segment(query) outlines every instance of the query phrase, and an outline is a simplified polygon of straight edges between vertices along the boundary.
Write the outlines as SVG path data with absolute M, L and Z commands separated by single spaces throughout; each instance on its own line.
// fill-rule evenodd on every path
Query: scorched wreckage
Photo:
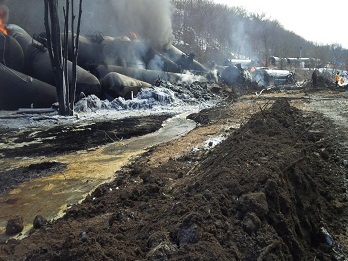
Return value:
M 248 72 L 250 68 L 241 67 L 241 63 L 235 61 L 224 66 L 207 67 L 194 59 L 194 53 L 186 54 L 174 46 L 170 40 L 161 41 L 162 36 L 153 35 L 156 28 L 147 37 L 144 33 L 139 37 L 136 32 L 124 30 L 113 34 L 107 30 L 110 35 L 106 35 L 102 32 L 87 30 L 79 36 L 79 45 L 76 74 L 77 79 L 75 96 L 77 101 L 83 92 L 83 96 L 93 94 L 102 99 L 112 100 L 118 97 L 129 99 L 133 97 L 142 89 L 157 85 L 162 81 L 166 81 L 175 83 L 185 80 L 207 82 L 207 81 L 220 82 L 230 85 L 243 83 L 248 80 L 257 82 L 260 87 L 270 83 L 267 79 L 270 74 L 266 73 L 260 74 L 256 79 Z M 56 86 L 55 79 L 47 46 L 47 38 L 44 30 L 39 31 L 29 34 L 22 24 L 13 24 L 9 19 L 9 11 L 6 5 L 2 4 L 0 9 L 0 110 L 15 110 L 19 108 L 35 107 L 33 108 L 49 107 L 57 101 Z M 72 80 L 72 65 L 73 51 L 69 50 L 68 72 L 70 84 Z M 69 49 L 72 39 L 70 32 L 68 37 Z M 40 24 L 39 18 L 34 22 Z M 43 28 L 37 25 L 33 28 Z M 62 41 L 65 36 L 62 32 Z M 89 10 L 85 10 L 88 16 Z M 258 79 L 261 74 L 262 80 Z M 161 22 L 160 26 L 166 23 Z M 122 22 L 124 27 L 126 22 Z
M 256 87 L 292 83 L 295 79 L 290 71 L 269 69 L 249 60 L 227 60 L 225 64 L 206 66 L 196 60 L 194 54 L 187 54 L 176 48 L 170 39 L 162 40 L 168 31 L 164 21 L 145 12 L 141 27 L 153 29 L 146 33 L 135 26 L 124 27 L 139 16 L 125 12 L 124 16 L 114 23 L 124 30 L 111 30 L 106 26 L 82 31 L 79 41 L 76 99 L 93 94 L 77 102 L 91 101 L 97 110 L 120 100 L 137 98 L 126 102 L 135 102 L 148 91 L 171 88 L 182 95 L 182 101 L 174 105 L 183 107 L 197 100 L 199 113 L 193 113 L 191 105 L 176 121 L 172 121 L 182 110 L 173 111 L 176 107 L 145 117 L 144 111 L 131 108 L 125 113 L 106 111 L 63 119 L 73 121 L 72 125 L 57 124 L 55 117 L 34 116 L 18 131 L 9 129 L 27 116 L 17 117 L 17 112 L 5 112 L 1 122 L 12 123 L 1 127 L 0 150 L 2 170 L 0 191 L 7 191 L 1 198 L 0 247 L 0 260 L 245 260 L 345 260 L 339 243 L 346 238 L 345 232 L 347 198 L 346 193 L 346 172 L 347 150 L 338 146 L 346 141 L 346 136 L 318 113 L 312 114 L 310 109 L 346 106 L 346 93 L 336 102 L 331 93 L 324 97 L 303 95 L 300 91 L 271 94 L 248 95 L 239 100 L 232 85 L 248 88 L 247 81 L 254 81 Z M 2 20 L 0 38 L 0 109 L 13 110 L 25 107 L 48 107 L 57 101 L 57 90 L 44 30 L 20 19 L 9 20 L 6 7 L 0 5 Z M 191 86 L 165 83 L 161 81 L 177 83 L 188 77 L 192 80 L 222 82 L 226 85 L 216 86 L 226 101 L 204 110 L 204 101 L 213 96 L 204 95 L 205 84 L 190 96 L 185 93 Z M 156 2 L 151 0 L 98 1 L 84 0 L 102 9 L 100 2 L 119 4 Z M 84 192 L 93 190 L 98 182 L 103 182 L 79 204 L 74 204 Z M 132 160 L 130 164 L 115 172 L 123 158 Z M 98 21 L 88 9 L 84 11 L 90 21 Z M 54 217 L 65 210 L 64 217 L 47 222 Z M 71 42 L 73 33 L 67 33 L 62 37 Z M 65 48 L 71 61 L 74 51 Z M 154 136 L 137 138 L 146 133 L 164 136 Z M 170 1 L 155 0 L 161 6 Z M 74 62 L 67 63 L 70 72 L 74 66 Z M 33 121 L 42 127 L 33 129 Z M 170 134 L 182 136 L 173 140 Z M 151 146 L 144 139 L 154 140 Z M 169 88 L 156 88 L 152 86 L 161 85 Z M 305 114 L 298 108 L 306 108 Z M 145 153 L 142 146 L 149 148 Z
M 79 37 L 79 50 L 77 72 L 76 94 L 77 100 L 81 93 L 85 95 L 93 94 L 102 99 L 107 99 L 111 100 L 117 97 L 131 98 L 130 92 L 134 96 L 143 88 L 150 87 L 160 80 L 175 82 L 181 81 L 183 77 L 183 71 L 191 71 L 191 75 L 198 75 L 197 79 L 207 82 L 207 77 L 212 77 L 211 72 L 204 66 L 195 60 L 192 55 L 187 55 L 172 45 L 156 48 L 139 39 L 136 34 L 132 32 L 127 36 L 105 36 L 101 33 L 87 34 Z M 35 34 L 31 36 L 21 26 L 14 24 L 5 24 L 8 20 L 8 9 L 2 4 L 0 12 L 1 16 L 0 47 L 1 57 L 0 76 L 0 110 L 11 110 L 23 107 L 49 107 L 57 100 L 56 96 L 55 79 L 48 50 L 47 50 L 45 33 Z M 72 51 L 69 49 L 68 74 L 70 83 L 72 67 Z M 71 33 L 68 41 L 71 42 Z

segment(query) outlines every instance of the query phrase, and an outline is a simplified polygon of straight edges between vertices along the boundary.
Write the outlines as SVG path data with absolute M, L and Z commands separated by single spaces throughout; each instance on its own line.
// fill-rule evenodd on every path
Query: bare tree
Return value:
M 59 115 L 69 116 L 73 115 L 76 85 L 76 71 L 78 51 L 78 43 L 82 10 L 82 0 L 79 3 L 79 13 L 77 27 L 77 36 L 74 35 L 74 23 L 75 17 L 74 12 L 74 8 L 72 7 L 71 18 L 71 30 L 73 57 L 72 73 L 71 77 L 72 81 L 69 86 L 69 79 L 68 75 L 69 71 L 68 51 L 69 21 L 69 11 L 70 1 L 66 0 L 66 8 L 64 8 L 64 37 L 62 42 L 60 24 L 58 13 L 58 0 L 45 0 L 45 24 L 47 39 L 47 46 L 51 61 L 52 67 L 54 71 L 59 105 Z M 72 6 L 74 5 L 74 1 L 72 0 Z
M 344 54 L 343 49 L 341 45 L 336 43 L 337 44 L 332 44 L 330 45 L 331 57 L 333 57 L 334 61 L 333 59 L 334 65 L 334 69 L 336 69 L 340 66 L 342 65 L 343 59 L 344 56 L 342 55 Z

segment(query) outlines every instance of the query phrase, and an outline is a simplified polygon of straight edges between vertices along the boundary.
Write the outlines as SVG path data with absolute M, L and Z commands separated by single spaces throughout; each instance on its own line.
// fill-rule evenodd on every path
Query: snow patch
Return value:
M 227 138 L 221 135 L 220 136 L 211 138 L 207 140 L 203 143 L 203 147 L 206 149 L 209 149 L 214 147 L 220 143 Z

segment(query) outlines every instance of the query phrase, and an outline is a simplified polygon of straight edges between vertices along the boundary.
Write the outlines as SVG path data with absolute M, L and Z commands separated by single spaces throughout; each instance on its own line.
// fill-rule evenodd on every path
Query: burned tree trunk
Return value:
M 80 25 L 82 10 L 82 0 L 80 0 L 77 30 L 77 35 L 75 39 L 73 38 L 72 45 L 73 54 L 72 79 L 71 87 L 69 86 L 68 67 L 68 39 L 69 17 L 69 9 L 70 1 L 66 0 L 66 11 L 64 10 L 65 21 L 64 30 L 64 40 L 62 44 L 61 38 L 58 11 L 58 0 L 45 0 L 45 24 L 47 39 L 47 45 L 52 65 L 54 71 L 59 105 L 59 115 L 69 116 L 73 115 L 75 95 L 77 75 L 76 71 L 78 50 L 78 41 L 80 29 Z M 74 29 L 74 18 L 75 18 L 72 7 L 71 29 Z M 64 54 L 62 50 L 62 45 L 64 48 Z M 72 37 L 74 37 L 73 30 L 72 32 Z
M 69 91 L 69 87 L 68 62 L 68 38 L 69 32 L 68 28 L 69 22 L 69 4 L 70 6 L 69 0 L 66 0 L 66 5 L 65 9 L 63 6 L 64 16 L 64 29 L 63 48 L 63 60 L 64 72 L 65 82 L 67 83 L 65 91 L 65 99 L 67 102 L 66 107 L 67 105 L 67 110 L 66 115 L 73 115 L 73 113 L 70 109 Z
M 82 0 L 79 1 L 79 14 L 77 24 L 77 32 L 75 37 L 74 32 L 74 22 L 75 18 L 74 11 L 74 0 L 72 0 L 71 21 L 71 25 L 72 45 L 73 62 L 72 71 L 72 81 L 70 87 L 69 94 L 69 100 L 72 101 L 70 104 L 70 110 L 73 111 L 73 101 L 75 100 L 76 85 L 77 79 L 77 75 L 76 71 L 78 54 L 79 44 L 80 27 L 81 23 L 82 9 Z
M 45 25 L 47 37 L 48 46 L 48 50 L 50 55 L 52 67 L 55 74 L 55 79 L 57 91 L 58 100 L 59 104 L 59 114 L 67 116 L 66 95 L 66 83 L 64 74 L 64 70 L 62 60 L 63 60 L 62 53 L 62 46 L 60 32 L 60 28 L 58 12 L 58 0 L 45 0 Z M 48 16 L 50 16 L 50 23 L 49 21 Z

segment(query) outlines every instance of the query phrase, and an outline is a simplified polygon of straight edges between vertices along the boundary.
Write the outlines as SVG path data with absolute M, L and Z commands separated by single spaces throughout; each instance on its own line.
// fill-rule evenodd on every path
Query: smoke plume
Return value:
M 9 15 L 9 10 L 7 6 L 5 5 L 7 2 L 7 0 L 0 0 L 0 19 L 5 23 L 9 22 L 8 21 Z
M 170 12 L 170 0 L 145 0 L 141 1 L 137 0 L 126 0 L 120 1 L 114 0 L 113 3 L 115 10 L 123 10 L 118 13 L 119 21 L 123 27 L 130 26 L 135 32 L 140 34 L 154 46 L 158 46 L 162 47 L 170 44 L 172 40 L 172 28 Z
M 171 43 L 173 39 L 171 17 L 171 7 L 170 0 L 82 0 L 81 34 L 102 33 L 103 35 L 116 36 L 128 35 L 132 32 L 136 33 L 138 37 L 145 41 L 153 47 L 165 47 Z M 45 31 L 44 24 L 44 0 L 11 0 L 7 4 L 11 12 L 10 22 L 18 25 L 22 27 L 30 34 L 39 33 Z M 65 1 L 59 1 L 59 11 L 62 26 L 64 21 L 63 14 L 63 6 L 65 6 Z M 75 1 L 75 13 L 78 14 L 78 1 Z M 0 0 L 0 4 L 4 4 L 7 0 Z
M 101 32 L 105 35 L 117 36 L 122 35 L 129 35 L 130 33 L 134 33 L 139 37 L 146 41 L 153 47 L 165 47 L 171 44 L 173 39 L 171 17 L 171 7 L 170 0 L 117 0 L 105 1 L 100 0 L 98 1 L 83 1 L 83 14 L 82 18 L 83 22 L 83 26 L 82 30 L 85 32 L 90 31 L 97 31 Z

